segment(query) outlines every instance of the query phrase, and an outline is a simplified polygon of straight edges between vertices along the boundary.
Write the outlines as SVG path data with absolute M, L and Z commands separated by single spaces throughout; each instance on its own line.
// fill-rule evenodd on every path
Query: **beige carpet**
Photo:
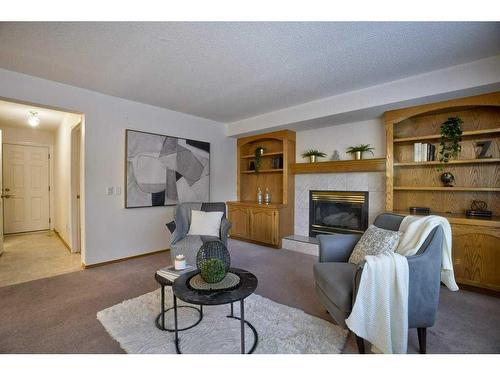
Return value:
M 4 238 L 4 251 L 0 258 L 0 287 L 54 276 L 76 271 L 81 270 L 81 258 L 79 253 L 71 254 L 64 244 L 53 231 L 45 231 L 16 235 L 6 235 Z
M 305 313 L 301 310 L 283 305 L 253 293 L 245 301 L 245 319 L 255 327 L 259 336 L 255 353 L 266 354 L 305 354 L 314 353 L 337 354 L 343 349 L 347 336 L 347 331 L 329 322 Z M 160 295 L 159 290 L 128 300 L 97 313 L 97 317 L 109 333 L 127 353 L 142 354 L 175 354 L 174 333 L 158 330 L 154 323 L 160 307 Z M 196 326 L 188 330 L 179 332 L 180 346 L 183 353 L 198 354 L 221 353 L 240 353 L 240 341 L 241 333 L 239 320 L 226 318 L 230 311 L 230 305 L 220 305 L 218 306 L 205 306 L 203 320 Z M 197 316 L 193 309 L 178 309 L 180 328 L 196 322 Z M 245 343 L 247 352 L 255 341 L 251 330 L 246 326 Z M 166 286 L 166 305 L 172 301 L 172 289 Z M 173 327 L 173 312 L 166 316 L 166 327 Z M 239 304 L 235 304 L 235 315 L 239 316 Z

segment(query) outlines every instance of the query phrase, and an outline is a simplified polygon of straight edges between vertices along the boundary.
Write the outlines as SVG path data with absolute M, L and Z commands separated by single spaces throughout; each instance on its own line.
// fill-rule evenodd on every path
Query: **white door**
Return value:
M 49 229 L 49 156 L 48 147 L 4 144 L 3 149 L 3 169 L 4 233 L 10 233 L 26 232 Z

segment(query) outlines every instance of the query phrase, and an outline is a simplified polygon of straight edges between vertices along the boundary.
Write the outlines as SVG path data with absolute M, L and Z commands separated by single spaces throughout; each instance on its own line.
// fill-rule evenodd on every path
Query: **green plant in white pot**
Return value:
M 301 156 L 304 158 L 309 158 L 311 164 L 316 162 L 318 157 L 326 157 L 326 153 L 320 151 L 315 149 L 311 149 L 304 151 Z
M 353 155 L 355 160 L 359 160 L 363 159 L 363 153 L 368 152 L 369 152 L 373 155 L 374 155 L 373 150 L 375 149 L 369 145 L 371 144 L 359 144 L 361 145 L 353 146 L 347 148 L 346 153 L 351 154 Z

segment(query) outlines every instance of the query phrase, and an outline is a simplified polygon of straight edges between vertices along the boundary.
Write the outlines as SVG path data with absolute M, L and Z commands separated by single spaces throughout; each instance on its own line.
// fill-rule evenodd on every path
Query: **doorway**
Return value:
M 81 219 L 84 214 L 84 207 L 79 202 L 83 201 L 84 173 L 83 163 L 84 119 L 82 114 L 30 104 L 0 99 L 0 189 L 1 193 L 0 206 L 0 287 L 81 270 L 85 251 L 84 223 Z
M 42 146 L 27 145 L 4 143 L 3 150 L 4 224 L 4 234 L 30 232 L 50 229 L 50 209 L 49 160 L 50 156 L 48 147 Z

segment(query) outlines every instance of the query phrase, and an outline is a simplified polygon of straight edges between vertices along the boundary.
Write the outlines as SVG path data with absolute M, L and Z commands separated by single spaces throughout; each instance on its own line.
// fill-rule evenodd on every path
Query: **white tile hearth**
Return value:
M 313 174 L 297 174 L 295 177 L 295 235 L 309 236 L 309 190 L 315 190 L 364 191 L 369 191 L 369 223 L 371 224 L 376 216 L 384 211 L 385 199 L 385 172 L 358 172 L 356 173 L 335 173 Z
M 288 237 L 283 238 L 282 243 L 282 248 L 285 249 L 294 251 L 310 255 L 319 256 L 319 250 L 318 241 L 314 238 L 298 235 L 286 236 Z

